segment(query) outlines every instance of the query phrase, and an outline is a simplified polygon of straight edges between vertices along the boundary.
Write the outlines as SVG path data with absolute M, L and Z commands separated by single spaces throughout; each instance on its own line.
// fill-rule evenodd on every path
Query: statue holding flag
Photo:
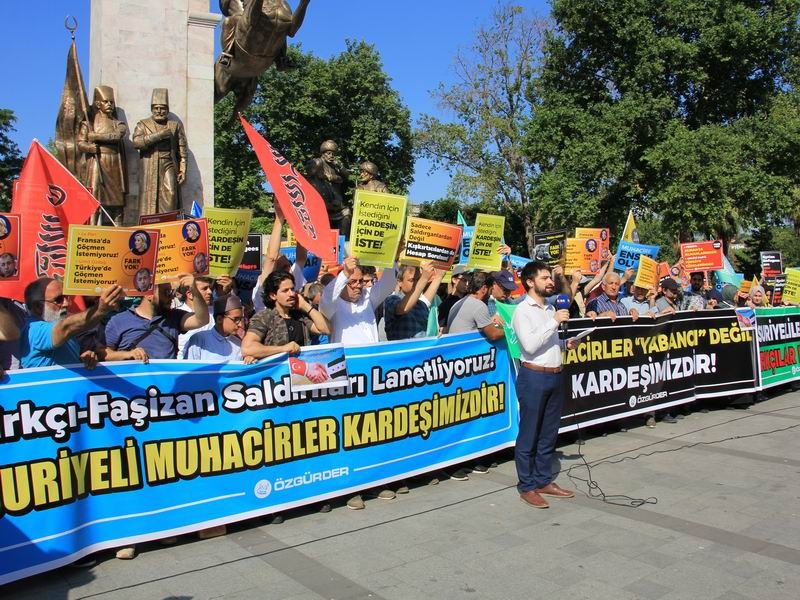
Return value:
M 78 140 L 78 149 L 86 155 L 87 168 L 84 183 L 109 214 L 115 225 L 121 225 L 125 204 L 127 188 L 127 172 L 123 139 L 127 133 L 127 125 L 117 118 L 113 88 L 103 85 L 95 88 L 92 106 L 89 110 L 88 118 L 81 123 Z

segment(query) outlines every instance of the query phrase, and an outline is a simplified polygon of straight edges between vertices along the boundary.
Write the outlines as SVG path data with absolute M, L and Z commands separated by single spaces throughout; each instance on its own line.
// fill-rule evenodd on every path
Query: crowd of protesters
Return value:
M 262 273 L 251 298 L 238 294 L 235 280 L 225 275 L 214 279 L 183 274 L 175 284 L 157 283 L 152 294 L 127 299 L 119 285 L 109 286 L 82 311 L 74 311 L 58 280 L 43 277 L 26 285 L 24 305 L 0 298 L 0 377 L 5 370 L 82 363 L 91 370 L 99 361 L 178 359 L 218 362 L 241 361 L 247 364 L 282 352 L 295 357 L 304 346 L 329 342 L 358 345 L 477 330 L 490 342 L 504 337 L 504 322 L 497 308 L 499 304 L 530 304 L 553 312 L 545 338 L 551 336 L 557 323 L 571 317 L 653 319 L 672 312 L 764 305 L 766 294 L 762 286 L 754 284 L 747 295 L 728 285 L 719 291 L 704 273 L 691 273 L 685 289 L 671 276 L 662 280 L 657 290 L 634 286 L 632 268 L 620 275 L 612 270 L 613 256 L 591 277 L 538 263 L 532 271 L 515 272 L 506 257 L 499 272 L 470 271 L 459 265 L 452 269 L 448 283 L 442 283 L 447 273 L 426 260 L 418 267 L 396 264 L 379 274 L 353 257 L 345 257 L 335 272 L 323 272 L 317 281 L 304 281 L 305 250 L 298 246 L 294 264 L 280 253 L 280 232 L 284 221 L 278 209 L 272 236 L 263 260 Z M 566 498 L 571 494 L 540 477 L 520 474 L 520 498 L 537 509 L 548 505 L 537 493 Z M 364 490 L 347 499 L 346 507 L 356 510 L 365 509 L 365 498 L 391 500 L 410 489 L 403 480 L 390 489 Z M 485 473 L 495 464 L 489 455 L 483 460 L 461 465 L 445 476 L 465 482 L 471 473 Z M 560 350 L 558 364 L 537 365 L 535 343 L 523 351 L 534 357 L 523 374 L 538 381 L 542 373 L 561 373 Z M 517 448 L 517 467 L 530 471 L 541 458 L 533 447 L 521 455 Z M 570 304 L 568 311 L 554 309 L 556 294 L 567 294 Z M 224 525 L 199 532 L 202 538 L 226 533 Z M 119 549 L 118 558 L 134 558 L 134 546 Z M 547 271 L 547 287 L 535 288 L 537 277 Z M 653 428 L 657 414 L 648 414 L 645 423 Z M 438 483 L 439 473 L 426 477 L 427 483 Z M 502 244 L 497 252 L 509 256 L 510 248 Z M 673 423 L 676 417 L 665 413 L 661 419 Z M 318 510 L 329 512 L 330 504 L 322 504 Z M 315 373 L 305 373 L 313 382 Z

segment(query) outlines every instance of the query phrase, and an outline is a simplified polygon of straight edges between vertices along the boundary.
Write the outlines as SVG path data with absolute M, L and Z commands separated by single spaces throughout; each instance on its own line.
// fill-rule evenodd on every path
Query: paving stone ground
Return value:
M 227 536 L 201 541 L 186 535 L 176 546 L 145 545 L 135 561 L 119 561 L 107 552 L 93 569 L 61 569 L 0 587 L 0 597 L 9 600 L 147 599 L 414 600 L 546 598 L 641 600 L 796 600 L 800 590 L 800 391 L 776 391 L 748 410 L 724 409 L 716 402 L 707 413 L 696 410 L 675 424 L 659 423 L 655 429 L 646 429 L 641 419 L 588 429 L 577 436 L 561 436 L 558 483 L 578 491 L 575 500 L 553 500 L 548 510 L 533 510 L 518 500 L 512 454 L 501 454 L 498 467 L 463 482 L 447 480 L 430 487 L 421 479 L 413 483 L 411 493 L 390 501 L 368 499 L 366 511 L 349 511 L 341 500 L 328 515 L 298 510 L 277 526 L 258 520 L 231 525 Z

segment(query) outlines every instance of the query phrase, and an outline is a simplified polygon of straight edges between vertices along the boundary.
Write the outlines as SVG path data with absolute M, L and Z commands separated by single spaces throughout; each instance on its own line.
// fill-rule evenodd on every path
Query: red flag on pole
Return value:
M 240 119 L 250 142 L 272 188 L 289 227 L 300 244 L 324 260 L 335 260 L 335 248 L 331 241 L 329 220 L 324 201 L 314 187 L 239 114 Z
M 10 283 L 0 282 L 0 296 L 8 297 L 22 301 L 25 285 L 40 277 L 63 278 L 66 261 L 68 225 L 73 224 L 85 224 L 93 213 L 98 209 L 99 203 L 83 185 L 52 155 L 35 140 L 31 145 L 14 192 L 12 203 L 12 212 L 21 215 L 19 281 Z

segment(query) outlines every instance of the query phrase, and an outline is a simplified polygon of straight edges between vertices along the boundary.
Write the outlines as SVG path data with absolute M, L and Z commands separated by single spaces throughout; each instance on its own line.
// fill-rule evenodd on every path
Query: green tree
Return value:
M 455 61 L 457 83 L 449 87 L 441 86 L 435 93 L 441 106 L 454 115 L 454 121 L 447 122 L 429 115 L 423 115 L 415 132 L 416 148 L 421 155 L 431 160 L 434 168 L 445 168 L 453 177 L 448 197 L 474 202 L 478 201 L 523 226 L 512 236 L 508 222 L 506 228 L 507 236 L 512 238 L 528 252 L 532 251 L 534 221 L 532 214 L 537 208 L 531 204 L 529 185 L 538 168 L 525 157 L 523 145 L 525 127 L 533 116 L 532 87 L 546 23 L 534 17 L 518 6 L 500 5 L 495 9 L 490 25 L 478 29 L 473 46 L 468 50 L 460 51 Z
M 380 57 L 374 47 L 365 43 L 348 41 L 346 51 L 328 61 L 303 53 L 300 48 L 291 47 L 288 52 L 295 68 L 284 71 L 269 69 L 263 74 L 254 100 L 243 116 L 300 171 L 308 160 L 319 155 L 320 143 L 327 139 L 334 139 L 339 147 L 339 157 L 351 170 L 352 180 L 346 196 L 352 198 L 360 161 L 370 160 L 378 165 L 382 179 L 393 193 L 405 194 L 413 178 L 410 115 L 384 71 Z M 252 207 L 256 217 L 265 217 L 272 203 L 265 177 L 237 119 L 232 119 L 233 101 L 231 96 L 217 104 L 215 112 L 215 203 L 223 207 Z
M 612 3 L 589 0 L 554 0 L 552 15 L 558 27 L 546 38 L 544 67 L 536 91 L 541 100 L 528 132 L 528 159 L 542 167 L 534 182 L 534 202 L 558 221 L 611 226 L 618 233 L 629 207 L 660 220 L 668 233 L 686 240 L 696 232 L 726 239 L 742 227 L 775 221 L 797 211 L 800 129 L 797 125 L 796 68 L 799 0 L 620 0 Z
M 14 125 L 16 117 L 11 109 L 0 109 L 0 210 L 6 211 L 10 209 L 13 184 L 14 179 L 18 176 L 22 167 L 23 159 L 17 144 L 11 139 L 9 134 L 15 130 Z

